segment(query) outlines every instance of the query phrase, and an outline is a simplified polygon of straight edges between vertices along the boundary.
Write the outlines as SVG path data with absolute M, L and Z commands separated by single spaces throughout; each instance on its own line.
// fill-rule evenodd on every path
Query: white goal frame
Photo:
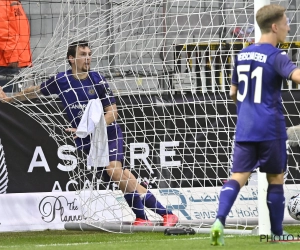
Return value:
M 157 184 L 153 191 L 162 203 L 181 217 L 178 227 L 187 226 L 195 227 L 197 232 L 209 232 L 209 225 L 213 222 L 218 203 L 217 196 L 221 186 L 215 183 L 225 181 L 218 177 L 214 180 L 207 178 L 206 172 L 210 157 L 222 155 L 227 161 L 216 160 L 212 168 L 217 176 L 220 169 L 230 177 L 231 158 L 231 148 L 233 140 L 229 135 L 233 134 L 234 127 L 223 127 L 228 138 L 223 151 L 219 148 L 219 144 L 223 139 L 218 138 L 220 129 L 219 124 L 233 123 L 233 116 L 227 116 L 232 101 L 226 98 L 228 88 L 226 84 L 227 70 L 225 65 L 229 60 L 232 67 L 234 54 L 232 47 L 225 64 L 215 59 L 223 56 L 222 48 L 233 44 L 224 37 L 216 37 L 214 33 L 205 43 L 205 51 L 192 51 L 202 55 L 194 60 L 201 60 L 198 73 L 191 70 L 196 67 L 189 54 L 188 47 L 198 45 L 197 39 L 202 41 L 202 37 L 188 37 L 193 27 L 186 31 L 187 39 L 177 37 L 169 44 L 168 32 L 180 32 L 172 27 L 170 16 L 177 14 L 174 23 L 185 14 L 173 13 L 165 7 L 184 0 L 164 1 L 161 6 L 150 6 L 148 1 L 144 1 L 145 5 L 137 10 L 143 12 L 161 10 L 154 21 L 146 18 L 140 20 L 132 14 L 119 17 L 118 7 L 110 8 L 115 2 L 108 1 L 96 12 L 90 5 L 86 6 L 78 0 L 71 1 L 65 0 L 61 7 L 61 13 L 52 38 L 41 54 L 34 62 L 32 68 L 25 69 L 11 83 L 21 84 L 21 88 L 31 85 L 38 85 L 46 78 L 53 75 L 58 71 L 65 71 L 69 66 L 65 59 L 65 52 L 69 44 L 76 40 L 98 37 L 91 42 L 95 54 L 94 69 L 104 74 L 120 104 L 118 109 L 126 138 L 125 152 L 130 159 L 125 163 L 136 175 L 139 182 L 149 181 L 149 186 Z M 129 223 L 133 218 L 131 211 L 124 203 L 118 190 L 107 191 L 107 195 L 97 194 L 91 184 L 90 189 L 82 189 L 75 190 L 82 199 L 83 212 L 89 219 L 84 223 L 66 224 L 66 229 L 122 231 L 133 232 L 139 230 L 162 231 L 161 219 L 150 214 L 155 222 L 154 227 L 136 228 Z M 231 227 L 227 233 L 256 234 L 270 234 L 269 214 L 266 202 L 267 183 L 265 174 L 258 173 L 258 181 L 250 179 L 251 184 L 244 188 L 237 202 L 238 208 L 245 207 L 244 213 L 254 214 L 258 213 L 258 218 L 234 217 L 227 220 Z M 61 123 L 54 114 L 44 115 L 39 106 L 52 103 L 52 108 L 62 117 L 62 112 L 55 97 L 46 98 L 40 97 L 38 106 L 32 100 L 26 103 L 18 102 L 12 104 L 28 114 L 42 125 L 59 145 L 65 143 L 69 135 L 63 131 L 68 121 Z M 195 131 L 206 136 L 205 146 L 201 146 L 193 130 L 188 140 L 176 126 L 176 119 L 181 119 L 195 119 Z M 111 223 L 100 217 L 92 218 L 99 211 L 94 211 L 93 202 L 98 199 L 102 206 L 113 214 L 122 214 L 121 218 L 116 218 L 116 223 Z M 222 104 L 226 114 L 212 116 L 215 120 L 207 118 L 205 129 L 198 123 L 197 118 L 202 117 L 209 105 L 216 109 Z M 145 27 L 137 28 L 133 26 L 138 21 L 146 23 L 162 37 L 153 40 L 150 33 L 144 37 Z M 195 158 L 200 152 L 203 156 L 205 163 L 195 162 L 189 165 L 184 159 L 184 153 Z M 254 13 L 263 6 L 270 3 L 270 0 L 254 0 Z M 105 208 L 109 194 L 113 196 L 116 208 Z M 174 169 L 181 173 L 180 179 L 175 180 L 179 187 L 172 187 Z M 150 176 L 152 170 L 158 172 L 155 180 L 140 175 L 142 169 Z M 186 61 L 180 65 L 186 68 L 185 73 L 176 68 L 174 61 L 179 61 L 179 58 Z M 139 119 L 152 125 L 151 129 L 142 127 L 134 122 Z M 125 10 L 133 9 L 128 3 L 133 0 L 117 3 Z M 198 114 L 196 110 L 186 116 L 185 112 L 190 113 L 187 107 L 193 106 L 202 109 Z M 260 38 L 259 29 L 255 21 L 255 42 Z M 118 34 L 113 29 L 123 25 L 126 32 Z M 134 118 L 136 106 L 142 106 L 140 116 Z M 181 171 L 185 163 L 189 169 L 192 177 Z M 195 177 L 194 171 L 203 171 L 203 177 Z M 83 33 L 85 21 L 90 24 L 88 31 Z M 178 45 L 182 46 L 178 58 L 175 54 L 179 51 L 173 48 Z M 192 184 L 188 188 L 180 186 L 184 181 Z M 212 131 L 216 137 L 209 141 L 208 136 Z M 176 152 L 182 152 L 181 161 L 177 159 Z M 216 10 L 211 9 L 207 15 L 216 15 Z M 128 54 L 120 49 L 129 45 Z M 97 29 L 105 21 L 111 24 Z M 258 212 L 254 206 L 254 200 L 258 200 Z M 209 186 L 203 185 L 199 180 L 209 182 Z M 177 93 L 180 97 L 178 102 L 173 98 Z M 247 230 L 248 226 L 254 227 L 257 231 Z M 191 9 L 187 19 L 195 14 Z M 129 105 L 125 100 L 128 94 L 130 96 Z M 211 213 L 202 215 L 204 208 Z M 196 79 L 201 81 L 202 86 L 197 86 Z M 218 44 L 218 49 L 212 49 L 214 43 Z M 230 14 L 223 10 L 220 16 Z M 114 22 L 113 18 L 119 21 L 123 19 L 124 23 Z M 62 130 L 60 136 L 54 133 L 58 130 Z M 158 130 L 164 130 L 165 135 L 159 134 Z M 103 17 L 90 18 L 103 13 Z M 211 86 L 208 82 L 207 72 L 210 76 Z M 296 223 L 287 218 L 286 223 Z M 101 39 L 108 32 L 111 36 Z M 196 145 L 194 151 L 188 145 Z M 136 28 L 138 35 L 131 34 Z M 218 25 L 226 27 L 225 21 Z M 186 131 L 191 132 L 186 122 Z M 198 182 L 194 187 L 193 177 Z M 128 34 L 133 36 L 129 39 L 125 38 Z M 88 0 L 84 2 L 98 2 L 92 0 Z M 85 164 L 82 158 L 79 164 Z M 78 174 L 71 173 L 70 178 Z M 139 4 L 143 0 L 133 2 Z M 196 13 L 199 17 L 204 13 Z M 300 188 L 296 186 L 294 192 Z M 239 226 L 244 228 L 238 231 Z M 131 114 L 133 118 L 127 119 Z M 207 149 L 212 148 L 213 153 Z M 94 36 L 93 31 L 99 36 Z M 179 137 L 184 142 L 179 142 Z M 41 112 L 37 116 L 36 111 Z M 190 99 L 186 98 L 189 93 Z M 181 58 L 185 53 L 186 57 Z M 132 59 L 134 53 L 136 57 Z

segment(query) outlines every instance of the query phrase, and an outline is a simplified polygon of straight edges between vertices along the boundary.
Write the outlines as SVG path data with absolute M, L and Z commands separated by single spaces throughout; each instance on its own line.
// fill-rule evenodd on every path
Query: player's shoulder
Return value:
M 254 51 L 252 52 L 262 51 L 266 51 L 264 52 L 271 51 L 279 51 L 281 50 L 276 47 L 275 48 L 272 44 L 266 43 L 256 43 L 252 44 L 244 48 L 241 52 L 243 51 L 245 52 L 249 52 Z
M 53 81 L 60 82 L 65 81 L 67 80 L 67 76 L 70 75 L 70 71 L 65 71 L 67 72 L 59 72 L 55 75 L 52 77 Z
M 68 73 L 68 71 L 66 72 L 60 72 L 55 75 L 55 79 L 60 79 L 65 78 Z
M 106 81 L 105 77 L 98 72 L 94 71 L 90 71 L 89 74 L 90 76 L 96 84 L 102 83 L 102 84 L 106 82 Z

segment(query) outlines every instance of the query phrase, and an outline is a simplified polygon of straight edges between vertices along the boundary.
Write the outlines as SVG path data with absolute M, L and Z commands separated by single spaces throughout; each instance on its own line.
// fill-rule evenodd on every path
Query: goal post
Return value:
M 266 177 L 266 173 L 261 173 L 259 169 L 258 169 L 257 173 L 257 177 L 258 183 L 257 183 L 259 191 L 258 194 L 258 211 L 259 215 L 258 222 L 258 234 L 261 235 L 270 235 L 271 233 L 271 228 L 269 216 L 269 211 L 267 205 L 267 195 L 268 183 Z M 257 11 L 264 6 L 270 4 L 270 0 L 254 0 L 254 15 L 256 15 Z M 260 29 L 255 19 L 255 42 L 258 42 L 261 36 L 261 34 Z
M 230 80 L 235 54 L 258 38 L 258 28 L 254 24 L 254 14 L 259 7 L 268 3 L 263 1 L 217 0 L 128 0 L 124 1 L 94 0 L 65 0 L 60 3 L 49 1 L 36 1 L 24 6 L 34 26 L 41 20 L 41 32 L 34 31 L 31 36 L 34 56 L 33 66 L 24 70 L 8 84 L 16 84 L 21 90 L 32 85 L 38 85 L 59 72 L 70 69 L 66 57 L 67 48 L 72 42 L 84 39 L 89 41 L 92 51 L 92 70 L 100 72 L 106 79 L 116 98 L 120 123 L 124 136 L 125 166 L 129 168 L 141 184 L 150 189 L 165 206 L 179 216 L 179 226 L 193 226 L 200 232 L 206 232 L 215 219 L 218 206 L 220 188 L 230 177 L 236 118 L 236 106 L 229 97 Z M 117 232 L 139 230 L 131 226 L 134 216 L 117 185 L 111 183 L 107 186 L 102 179 L 96 179 L 96 169 L 87 168 L 85 154 L 78 150 L 69 134 L 64 131 L 70 125 L 65 108 L 57 96 L 45 97 L 41 96 L 37 99 L 11 103 L 41 124 L 57 144 L 78 159 L 77 165 L 71 166 L 67 158 L 63 163 L 70 168 L 70 181 L 81 202 L 83 219 L 80 223 L 66 226 L 89 230 L 94 228 Z M 265 190 L 265 177 L 259 173 L 258 184 L 253 176 L 240 193 L 227 219 L 230 232 L 249 233 L 249 228 L 259 228 L 259 234 L 269 234 L 267 209 L 262 206 L 266 203 Z M 299 124 L 300 94 L 294 84 L 283 82 L 283 102 L 287 126 Z M 289 158 L 285 189 L 286 199 L 300 192 L 299 147 L 288 147 Z M 289 34 L 288 42 L 279 46 L 290 54 L 298 65 L 300 45 L 296 34 Z M 290 1 L 275 1 L 286 7 L 293 28 L 298 26 L 298 4 L 291 6 Z M 155 222 L 154 227 L 142 229 L 161 231 L 161 217 L 147 210 L 150 219 Z M 53 26 L 51 36 L 45 38 L 45 28 Z M 297 223 L 285 212 L 285 223 Z M 44 46 L 40 46 L 39 40 L 48 41 Z M 44 25 L 45 15 L 49 21 Z

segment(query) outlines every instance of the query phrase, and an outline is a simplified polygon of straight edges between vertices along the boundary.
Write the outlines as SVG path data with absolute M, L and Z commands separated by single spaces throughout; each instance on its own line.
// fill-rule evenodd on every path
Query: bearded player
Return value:
M 86 107 L 89 100 L 99 98 L 104 109 L 104 115 L 107 126 L 107 132 L 109 148 L 109 165 L 104 169 L 102 174 L 116 183 L 124 194 L 125 199 L 136 216 L 133 225 L 140 226 L 153 226 L 152 222 L 148 220 L 144 207 L 145 206 L 163 217 L 163 226 L 173 227 L 178 221 L 178 217 L 164 207 L 155 197 L 151 192 L 139 184 L 134 176 L 128 169 L 124 169 L 122 164 L 124 155 L 123 150 L 123 136 L 120 126 L 116 122 L 118 115 L 115 97 L 109 87 L 104 77 L 97 72 L 90 71 L 91 57 L 91 50 L 87 41 L 79 41 L 71 44 L 68 48 L 67 59 L 71 67 L 68 71 L 59 73 L 39 86 L 33 86 L 14 96 L 8 98 L 0 88 L 0 97 L 3 102 L 12 102 L 16 100 L 24 101 L 23 100 L 36 98 L 40 94 L 47 96 L 54 94 L 58 95 L 65 109 L 72 127 L 66 130 L 75 134 L 80 121 L 83 110 Z M 77 147 L 87 153 L 90 151 L 90 137 L 82 138 L 74 137 Z

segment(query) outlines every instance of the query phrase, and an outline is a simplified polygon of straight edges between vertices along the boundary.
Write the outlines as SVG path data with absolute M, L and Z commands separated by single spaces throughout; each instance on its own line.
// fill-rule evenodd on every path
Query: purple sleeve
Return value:
M 276 55 L 274 63 L 274 68 L 279 75 L 286 79 L 290 79 L 291 74 L 297 67 L 288 57 L 286 54 L 286 52 L 281 52 Z
M 231 83 L 234 85 L 238 85 L 239 84 L 238 79 L 236 66 L 235 65 L 233 70 Z
M 116 103 L 116 101 L 112 91 L 109 86 L 104 76 L 97 72 L 90 72 L 90 75 L 98 94 L 99 99 L 100 99 L 102 104 L 104 108 L 111 105 Z
M 101 81 L 100 81 L 98 86 L 99 88 L 99 92 L 98 90 L 99 97 L 102 103 L 103 107 L 111 106 L 111 105 L 116 103 L 116 101 L 112 91 L 108 84 L 106 80 L 102 75 L 101 77 Z
M 100 97 L 103 107 L 111 106 L 111 105 L 116 103 L 116 101 L 112 91 L 106 81 L 105 82 L 102 87 L 103 89 L 103 90 Z
M 51 77 L 50 79 L 45 82 L 43 82 L 40 86 L 41 93 L 45 96 L 48 96 L 53 94 L 57 94 L 58 90 L 57 88 L 56 77 Z
M 232 75 L 231 83 L 234 85 L 238 85 L 239 84 L 237 72 L 237 66 L 236 68 L 237 64 L 237 61 L 235 56 L 235 61 L 233 70 Z

